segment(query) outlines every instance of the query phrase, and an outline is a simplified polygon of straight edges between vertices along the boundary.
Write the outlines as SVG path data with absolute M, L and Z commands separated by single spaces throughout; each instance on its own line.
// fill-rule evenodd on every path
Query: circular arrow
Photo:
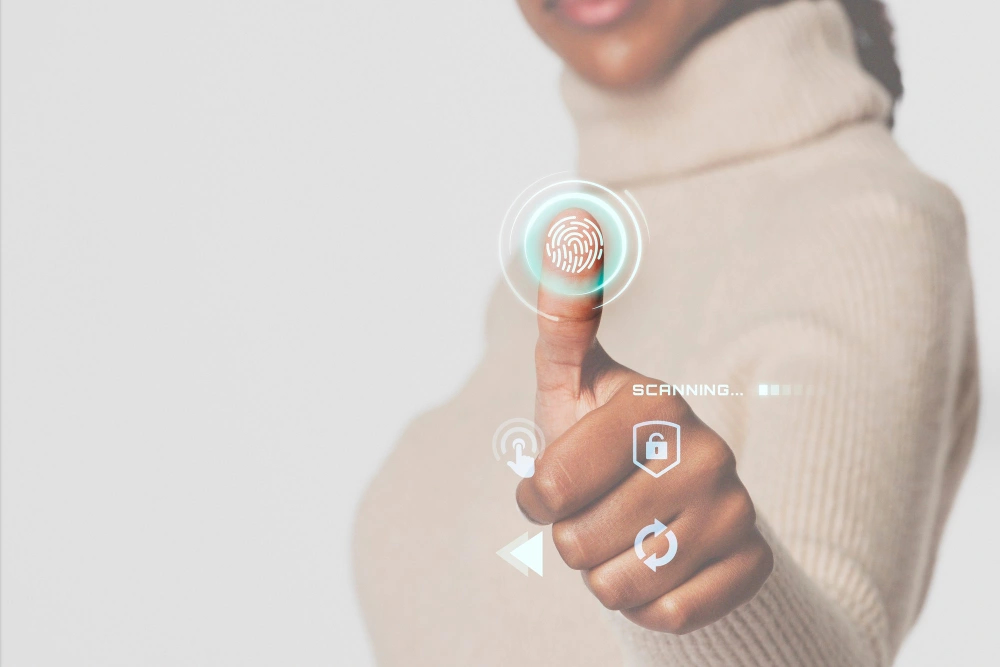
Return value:
M 651 570 L 655 572 L 657 567 L 665 565 L 672 561 L 677 552 L 678 544 L 676 537 L 672 530 L 667 530 L 666 526 L 657 519 L 654 519 L 654 523 L 646 526 L 641 529 L 635 538 L 634 547 L 637 557 L 645 563 Z M 655 552 L 647 558 L 642 547 L 642 543 L 646 537 L 653 535 L 658 536 L 665 532 L 668 540 L 668 549 L 665 555 L 658 558 Z

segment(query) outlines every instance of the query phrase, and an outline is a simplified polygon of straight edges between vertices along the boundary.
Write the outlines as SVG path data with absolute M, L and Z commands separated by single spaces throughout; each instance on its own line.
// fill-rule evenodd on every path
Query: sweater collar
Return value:
M 837 0 L 792 0 L 785 4 L 754 11 L 700 42 L 657 86 L 639 92 L 617 93 L 597 88 L 567 69 L 562 78 L 562 93 L 577 127 L 579 144 L 580 175 L 610 184 L 672 177 L 757 157 L 805 142 L 847 124 L 872 120 L 886 121 L 893 107 L 889 93 L 859 65 L 849 20 Z

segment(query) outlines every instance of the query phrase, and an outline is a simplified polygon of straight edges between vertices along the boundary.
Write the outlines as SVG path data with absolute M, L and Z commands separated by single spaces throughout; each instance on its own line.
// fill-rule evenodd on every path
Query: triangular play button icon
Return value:
M 543 533 L 539 533 L 527 540 L 527 532 L 497 552 L 502 558 L 527 576 L 527 572 L 529 568 L 540 576 L 543 576 Z
M 516 559 L 512 556 L 512 551 L 528 541 L 529 532 L 524 532 L 523 534 L 500 549 L 496 553 L 506 562 L 526 576 L 528 576 L 528 569 L 520 560 Z

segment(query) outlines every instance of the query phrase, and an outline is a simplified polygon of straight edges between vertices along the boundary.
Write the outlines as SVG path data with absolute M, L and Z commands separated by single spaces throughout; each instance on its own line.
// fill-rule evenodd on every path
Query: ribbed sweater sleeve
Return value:
M 735 435 L 740 474 L 757 506 L 760 528 L 775 552 L 774 571 L 755 598 L 718 622 L 682 637 L 650 632 L 619 618 L 615 621 L 628 665 L 713 665 L 866 666 L 889 665 L 921 605 L 947 507 L 968 454 L 977 405 L 972 303 L 962 215 L 948 192 L 926 180 L 933 196 L 914 192 L 901 197 L 875 191 L 809 214 L 797 229 L 780 230 L 793 248 L 800 233 L 804 256 L 776 266 L 757 288 L 766 293 L 757 301 L 749 298 L 744 322 L 756 322 L 730 346 L 749 384 L 803 385 L 802 393 L 751 400 Z

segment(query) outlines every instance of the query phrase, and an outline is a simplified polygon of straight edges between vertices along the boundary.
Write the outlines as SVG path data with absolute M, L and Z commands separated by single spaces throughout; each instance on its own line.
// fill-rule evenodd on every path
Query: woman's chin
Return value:
M 635 43 L 627 40 L 610 39 L 576 62 L 568 61 L 572 68 L 582 77 L 595 85 L 605 88 L 624 91 L 640 89 L 648 86 L 659 80 L 671 61 L 671 54 L 637 49 Z

